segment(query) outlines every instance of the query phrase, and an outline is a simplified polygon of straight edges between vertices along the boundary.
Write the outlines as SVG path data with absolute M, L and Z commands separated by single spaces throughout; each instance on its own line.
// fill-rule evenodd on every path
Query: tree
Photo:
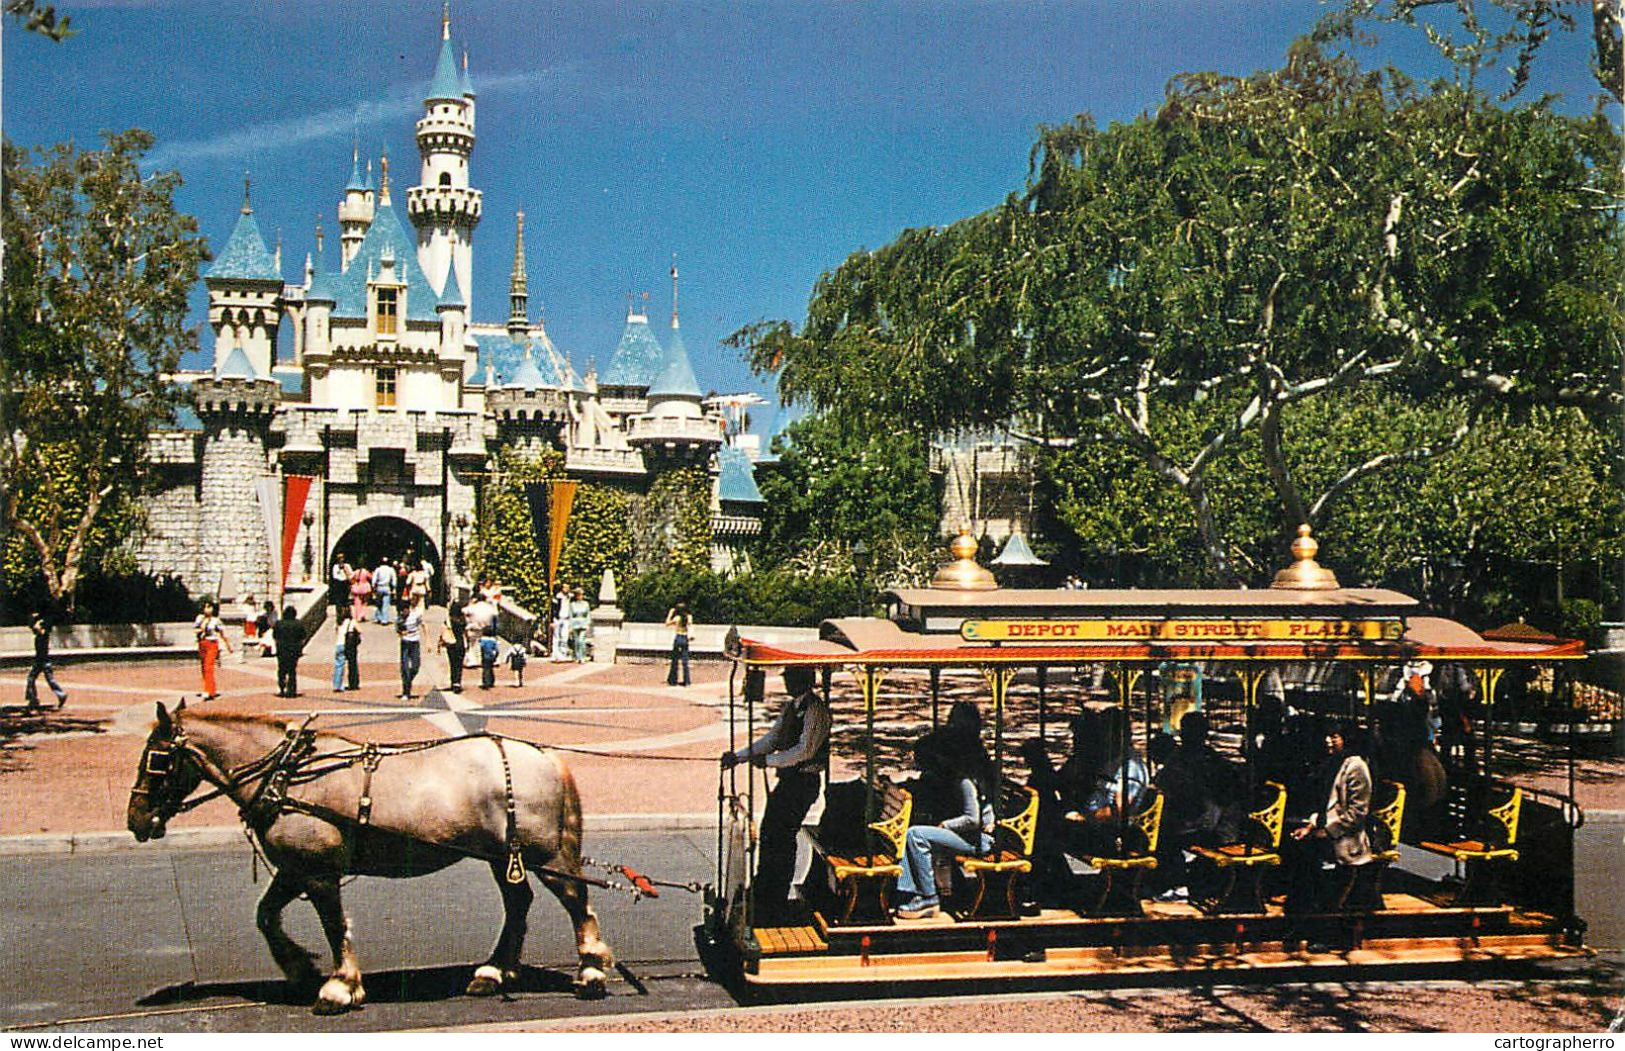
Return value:
M 1621 326 L 1614 277 L 1621 267 L 1619 136 L 1604 119 L 1561 117 L 1542 103 L 1503 110 L 1474 90 L 1444 83 L 1422 90 L 1396 72 L 1362 73 L 1350 59 L 1297 44 L 1282 70 L 1240 79 L 1201 73 L 1174 78 L 1159 114 L 1100 131 L 1088 117 L 1041 132 L 1025 193 L 945 230 L 908 231 L 880 251 L 857 253 L 817 284 L 802 331 L 777 321 L 736 333 L 759 372 L 777 372 L 782 396 L 853 408 L 878 426 L 939 431 L 997 425 L 1051 448 L 1094 443 L 1131 457 L 1185 501 L 1212 578 L 1242 578 L 1214 496 L 1216 473 L 1250 445 L 1268 479 L 1277 530 L 1319 521 L 1360 481 L 1459 445 L 1489 402 L 1568 403 L 1608 415 L 1619 411 Z M 1293 417 L 1315 400 L 1367 385 L 1418 401 L 1458 393 L 1476 399 L 1464 415 L 1432 415 L 1431 428 L 1367 451 L 1330 450 L 1331 473 L 1303 472 L 1289 443 Z
M 196 331 L 187 325 L 188 296 L 209 253 L 193 218 L 176 212 L 173 198 L 181 180 L 174 171 L 142 175 L 137 165 L 154 140 L 145 130 L 106 134 L 103 149 L 87 152 L 62 144 L 30 153 L 5 142 L 3 214 L 6 265 L 0 359 L 0 518 L 9 534 L 20 536 L 53 601 L 69 609 L 87 559 L 100 545 L 107 511 L 135 498 L 148 482 L 147 439 L 151 429 L 171 422 L 181 394 L 168 379 L 183 353 L 197 348 Z
M 5 13 L 22 22 L 26 30 L 40 34 L 54 41 L 59 42 L 76 33 L 70 26 L 70 17 L 64 16 L 58 17 L 53 4 L 39 4 L 36 0 L 5 0 Z
M 772 470 L 764 472 L 760 484 L 764 500 L 763 547 L 768 563 L 783 563 L 825 541 L 847 547 L 861 538 L 876 555 L 875 579 L 882 579 L 893 566 L 877 557 L 898 547 L 929 545 L 937 536 L 940 493 L 930 474 L 926 442 L 915 432 L 876 434 L 851 425 L 836 415 L 820 415 L 801 420 L 788 430 L 789 441 Z

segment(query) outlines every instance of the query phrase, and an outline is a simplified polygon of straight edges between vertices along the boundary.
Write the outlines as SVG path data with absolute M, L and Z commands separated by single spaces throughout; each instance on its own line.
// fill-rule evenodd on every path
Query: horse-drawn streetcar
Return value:
M 1497 778 L 1490 712 L 1508 670 L 1584 658 L 1580 642 L 1490 640 L 1392 590 L 1339 587 L 1304 528 L 1273 588 L 1250 590 L 1003 590 L 975 563 L 966 537 L 929 588 L 888 593 L 889 617 L 825 621 L 818 642 L 793 644 L 740 639 L 732 651 L 745 688 L 729 710 L 733 743 L 718 796 L 716 877 L 697 936 L 711 966 L 760 993 L 819 988 L 857 994 L 954 983 L 1124 983 L 1337 970 L 1384 973 L 1525 963 L 1586 953 L 1573 898 L 1573 832 L 1584 818 L 1572 798 Z M 811 668 L 831 722 L 821 818 L 801 829 L 793 855 L 774 841 L 762 803 L 770 781 L 749 766 L 772 761 L 766 741 L 765 671 Z M 977 784 L 990 821 L 957 825 L 955 784 Z M 1073 724 L 1074 754 L 1055 768 L 1059 721 Z M 801 876 L 789 901 L 762 901 L 779 895 L 774 866 Z M 931 829 L 971 828 L 958 839 Z

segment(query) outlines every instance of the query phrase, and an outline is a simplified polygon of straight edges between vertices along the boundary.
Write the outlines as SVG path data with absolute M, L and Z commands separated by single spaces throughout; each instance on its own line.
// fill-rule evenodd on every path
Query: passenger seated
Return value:
M 1088 791 L 1080 797 L 1061 798 L 1069 808 L 1064 813 L 1067 849 L 1075 856 L 1114 856 L 1123 848 L 1120 838 L 1130 815 L 1134 814 L 1150 778 L 1145 763 L 1135 752 L 1130 741 L 1127 721 L 1121 708 L 1109 708 L 1100 713 L 1097 744 L 1089 750 L 1097 759 L 1089 775 Z
M 1169 734 L 1160 734 L 1150 743 L 1150 757 L 1159 767 L 1152 784 L 1161 790 L 1164 799 L 1161 832 L 1157 851 L 1158 865 L 1153 875 L 1163 900 L 1187 900 L 1190 896 L 1184 852 L 1194 845 L 1217 846 L 1236 841 L 1245 812 L 1237 769 L 1208 744 L 1209 721 L 1202 712 L 1190 711 L 1181 720 L 1178 744 Z
M 961 802 L 959 811 L 936 825 L 915 825 L 907 830 L 897 889 L 904 900 L 896 915 L 903 920 L 935 916 L 940 906 L 933 862 L 938 851 L 949 855 L 986 852 L 992 845 L 991 832 L 995 823 L 993 801 L 996 797 L 993 766 L 977 736 L 958 726 L 951 733 L 940 732 L 915 751 L 924 775 L 949 779 L 957 785 Z
M 1325 760 L 1320 769 L 1322 790 L 1316 798 L 1324 800 L 1324 806 L 1290 834 L 1291 849 L 1282 849 L 1289 882 L 1286 912 L 1293 921 L 1286 940 L 1291 949 L 1304 937 L 1300 921 L 1307 914 L 1342 908 L 1341 895 L 1351 883 L 1347 869 L 1372 862 L 1367 827 L 1373 792 L 1371 773 L 1365 757 L 1366 742 L 1363 732 L 1350 722 L 1333 719 L 1325 728 Z M 1329 946 L 1319 942 L 1310 946 L 1311 951 L 1322 951 Z
M 918 760 L 922 754 L 954 746 L 955 741 L 981 741 L 982 719 L 974 701 L 959 701 L 954 703 L 944 724 L 921 737 L 915 746 L 916 766 L 922 773 L 908 787 L 913 799 L 912 824 L 933 825 L 961 813 L 962 800 L 958 778 L 940 762 L 928 763 Z
M 1085 708 L 1071 723 L 1072 753 L 1058 769 L 1051 763 L 1044 741 L 1036 737 L 1023 742 L 1018 750 L 1029 770 L 1027 785 L 1038 793 L 1039 806 L 1032 858 L 1033 868 L 1031 879 L 1032 892 L 1039 901 L 1055 904 L 1063 902 L 1070 892 L 1073 876 L 1064 859 L 1066 831 L 1063 815 L 1072 806 L 1062 802 L 1087 795 L 1091 784 L 1091 773 L 1099 761 L 1089 750 L 1099 746 L 1099 711 Z

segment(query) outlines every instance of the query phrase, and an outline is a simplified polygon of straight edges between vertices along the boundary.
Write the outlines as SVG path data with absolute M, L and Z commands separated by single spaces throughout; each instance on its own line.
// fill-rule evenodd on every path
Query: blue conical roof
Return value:
M 245 207 L 224 249 L 220 252 L 208 274 L 208 278 L 280 281 L 281 275 L 261 236 L 251 211 Z
M 476 92 L 473 86 L 471 78 L 468 71 L 466 48 L 465 47 L 464 60 L 460 78 L 460 89 L 463 96 L 471 98 L 476 96 Z
M 448 277 L 437 304 L 437 311 L 441 309 L 466 308 L 467 304 L 462 292 L 455 265 L 448 269 Z
M 353 153 L 352 171 L 345 187 L 345 191 L 364 191 L 370 189 L 370 179 L 364 179 L 362 167 L 358 151 Z
M 765 502 L 755 481 L 753 465 L 748 455 L 741 449 L 724 444 L 718 451 L 719 470 L 718 495 L 719 501 L 751 503 L 761 503 Z
M 530 391 L 550 386 L 536 365 L 533 354 L 527 349 L 512 377 L 504 386 L 508 388 L 515 388 Z
M 325 264 L 324 251 L 317 248 L 312 254 L 312 271 L 310 285 L 305 297 L 307 303 L 318 302 L 335 303 L 336 299 L 334 283 Z
M 699 399 L 702 395 L 679 329 L 674 327 L 670 333 L 657 376 L 650 384 L 649 397 L 677 397 Z
M 437 321 L 436 305 L 439 299 L 417 262 L 416 239 L 407 234 L 390 204 L 386 202 L 378 207 L 362 243 L 343 274 L 335 279 L 336 305 L 333 313 L 335 317 L 362 318 L 367 317 L 367 280 L 381 271 L 381 260 L 387 252 L 393 255 L 395 272 L 407 287 L 406 316 L 408 320 Z
M 433 79 L 429 87 L 425 101 L 445 100 L 460 101 L 464 94 L 449 38 L 443 40 Z
M 660 373 L 664 353 L 643 315 L 629 315 L 623 334 L 607 368 L 599 378 L 600 387 L 612 386 L 649 388 Z
M 218 371 L 217 378 L 221 379 L 244 380 L 253 380 L 257 378 L 257 374 L 245 352 L 241 346 L 236 346 L 230 353 Z

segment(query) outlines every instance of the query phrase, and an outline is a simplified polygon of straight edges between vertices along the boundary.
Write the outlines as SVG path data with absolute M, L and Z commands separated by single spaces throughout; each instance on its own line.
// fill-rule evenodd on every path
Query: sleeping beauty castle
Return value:
M 507 320 L 477 322 L 471 292 L 474 238 L 484 216 L 482 193 L 472 181 L 478 92 L 451 44 L 449 15 L 442 14 L 439 54 L 416 127 L 419 162 L 413 186 L 382 156 L 376 173 L 352 151 L 349 178 L 337 195 L 338 252 L 330 253 L 320 228 L 298 281 L 285 278 L 280 247 L 267 249 L 246 191 L 240 215 L 205 276 L 213 369 L 181 377 L 195 392 L 195 414 L 151 439 L 163 482 L 148 504 L 148 532 L 136 553 L 142 569 L 179 576 L 193 593 L 276 594 L 283 582 L 319 579 L 338 552 L 359 560 L 410 551 L 434 563 L 444 581 L 463 576 L 483 493 L 503 450 L 561 452 L 568 477 L 623 488 L 635 503 L 668 471 L 698 467 L 710 476 L 713 565 L 737 565 L 745 541 L 759 530 L 760 501 L 750 456 L 732 442 L 725 400 L 703 396 L 681 336 L 674 265 L 670 329 L 659 338 L 641 305 L 630 306 L 622 336 L 602 373 L 578 371 L 529 311 L 522 211 L 516 215 Z M 286 318 L 292 346 L 279 346 L 278 332 Z

